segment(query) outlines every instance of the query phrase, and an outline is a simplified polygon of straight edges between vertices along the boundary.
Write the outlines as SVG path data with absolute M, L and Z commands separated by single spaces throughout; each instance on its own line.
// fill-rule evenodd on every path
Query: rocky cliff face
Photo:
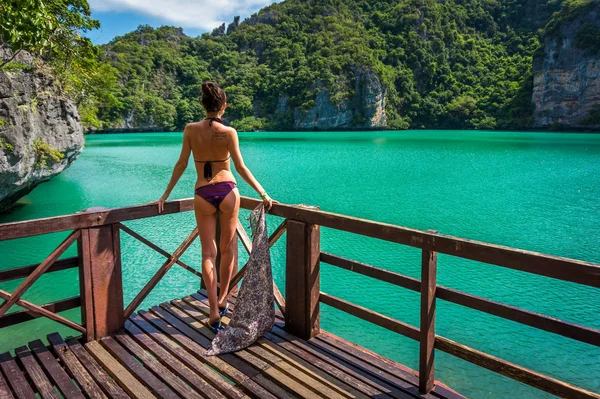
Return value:
M 61 98 L 57 93 L 50 78 L 34 66 L 34 60 L 28 54 L 19 54 L 15 61 L 25 65 L 25 69 L 17 68 L 10 72 L 0 72 L 0 211 L 6 210 L 17 200 L 31 191 L 34 187 L 60 173 L 74 161 L 82 149 L 84 142 L 82 127 L 76 107 L 71 101 Z M 6 59 L 9 51 L 0 47 L 0 59 Z
M 330 93 L 320 81 L 316 83 L 315 107 L 305 111 L 296 108 L 293 112 L 293 124 L 295 130 L 324 130 L 347 129 L 374 129 L 387 127 L 387 120 L 385 112 L 386 100 L 386 95 L 378 77 L 373 71 L 356 70 L 354 76 L 354 95 L 335 103 L 331 100 Z M 277 111 L 282 111 L 282 107 L 281 100 Z
M 556 27 L 555 31 L 546 35 L 543 41 L 543 51 L 534 60 L 534 77 L 533 100 L 535 105 L 534 126 L 544 128 L 551 127 L 600 129 L 600 51 L 596 48 L 598 43 L 593 43 L 594 31 L 600 34 L 600 3 L 596 3 L 588 12 L 582 13 L 574 19 L 568 19 Z M 596 36 L 596 40 L 600 40 L 600 36 Z

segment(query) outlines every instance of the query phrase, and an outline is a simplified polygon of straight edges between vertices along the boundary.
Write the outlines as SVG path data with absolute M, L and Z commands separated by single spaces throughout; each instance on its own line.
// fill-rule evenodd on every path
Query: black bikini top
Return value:
M 203 161 L 195 160 L 195 162 L 200 163 L 205 163 L 204 168 L 204 176 L 209 182 L 212 178 L 212 163 L 220 162 L 224 162 L 230 159 L 232 157 L 230 156 L 223 160 L 217 160 Z M 211 126 L 214 121 L 224 124 L 223 120 L 222 119 L 217 117 L 218 118 L 207 118 L 204 120 L 209 120 L 209 125 Z

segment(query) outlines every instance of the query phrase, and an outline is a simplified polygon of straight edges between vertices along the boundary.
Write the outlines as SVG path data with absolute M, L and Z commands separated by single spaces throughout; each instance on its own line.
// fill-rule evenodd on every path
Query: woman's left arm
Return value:
M 174 167 L 171 178 L 164 193 L 158 201 L 158 210 L 160 214 L 164 209 L 164 203 L 167 199 L 180 178 L 186 169 L 188 165 L 191 149 L 189 134 L 189 129 L 187 125 L 184 130 L 182 147 L 179 159 L 178 160 Z

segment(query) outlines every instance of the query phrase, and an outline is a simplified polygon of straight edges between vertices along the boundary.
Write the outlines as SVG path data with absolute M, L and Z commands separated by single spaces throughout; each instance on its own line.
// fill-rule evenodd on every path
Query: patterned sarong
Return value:
M 250 225 L 253 237 L 252 249 L 230 323 L 227 327 L 216 335 L 212 342 L 212 348 L 205 352 L 207 356 L 222 354 L 237 351 L 249 346 L 273 328 L 275 318 L 273 284 L 269 245 L 266 224 L 264 205 L 260 204 L 250 213 Z

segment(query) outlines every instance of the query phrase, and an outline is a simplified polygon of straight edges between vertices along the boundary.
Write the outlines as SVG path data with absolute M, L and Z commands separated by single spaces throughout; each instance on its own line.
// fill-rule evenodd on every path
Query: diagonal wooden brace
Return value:
M 192 232 L 182 243 L 173 254 L 159 269 L 134 299 L 127 307 L 124 316 L 127 320 L 135 310 L 152 290 L 170 269 L 176 262 L 179 258 L 189 247 L 198 236 L 198 228 L 196 227 Z
M 172 255 L 147 239 L 142 236 L 138 233 L 132 230 L 123 224 L 119 223 L 119 228 L 124 231 L 131 236 L 154 250 L 164 256 L 170 260 Z M 180 266 L 186 270 L 196 275 L 201 278 L 202 276 L 201 272 L 198 271 L 180 260 L 176 260 L 176 264 Z
M 25 300 L 20 299 L 16 301 L 16 304 L 34 313 L 48 318 L 52 320 L 62 324 L 75 330 L 85 333 L 86 329 L 82 326 L 75 323 L 57 314 L 45 309 L 42 307 Z M 7 291 L 0 290 L 0 298 L 7 300 L 12 297 Z
M 5 300 L 3 304 L 0 308 L 0 317 L 2 317 L 14 304 L 18 302 L 21 297 L 37 280 L 41 275 L 45 273 L 66 250 L 74 242 L 80 237 L 80 230 L 75 230 L 33 271 L 12 293 L 9 298 L 4 298 Z

